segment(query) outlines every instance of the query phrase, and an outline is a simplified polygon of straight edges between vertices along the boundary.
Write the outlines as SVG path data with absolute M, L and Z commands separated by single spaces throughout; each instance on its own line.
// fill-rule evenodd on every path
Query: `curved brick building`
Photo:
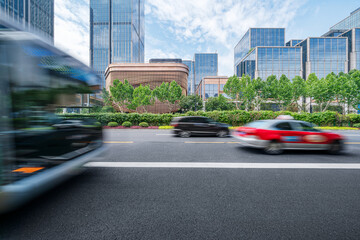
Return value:
M 183 91 L 183 95 L 187 95 L 187 86 L 188 82 L 189 68 L 185 64 L 179 63 L 124 63 L 120 64 L 110 64 L 105 72 L 106 85 L 106 89 L 109 91 L 114 81 L 114 80 L 118 79 L 123 82 L 126 78 L 134 87 L 138 87 L 140 84 L 145 85 L 149 85 L 151 89 L 161 85 L 164 82 L 169 82 L 176 81 L 181 87 Z M 155 105 L 147 107 L 147 111 L 153 113 L 166 113 L 169 111 L 167 105 L 156 101 Z M 138 108 L 138 112 L 142 112 L 142 108 Z M 173 110 L 176 110 L 175 106 Z

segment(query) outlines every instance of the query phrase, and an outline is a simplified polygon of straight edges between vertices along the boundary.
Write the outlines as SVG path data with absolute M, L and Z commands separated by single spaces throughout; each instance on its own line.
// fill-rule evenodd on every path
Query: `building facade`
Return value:
M 353 28 L 360 28 L 360 8 L 359 8 L 349 14 L 351 15 L 349 16 L 333 26 L 333 27 L 330 28 L 330 30 L 349 30 Z
M 19 30 L 24 30 L 29 31 L 35 34 L 52 43 L 54 42 L 54 0 L 0 0 L 0 17 L 13 22 L 16 23 L 16 27 L 19 27 Z
M 112 86 L 115 79 L 117 79 L 121 81 L 128 80 L 130 84 L 136 88 L 141 84 L 150 86 L 151 90 L 159 86 L 164 82 L 170 83 L 173 81 L 175 81 L 181 86 L 183 95 L 187 95 L 187 86 L 189 70 L 185 64 L 177 63 L 124 63 L 122 64 L 110 64 L 105 72 L 106 84 L 106 90 L 110 92 L 110 86 Z M 169 112 L 168 104 L 157 102 L 152 106 L 146 106 L 147 112 L 156 113 L 165 113 Z M 174 105 L 174 112 L 179 109 Z M 140 108 L 136 111 L 141 112 L 144 110 Z
M 228 79 L 228 77 L 222 76 L 210 76 L 202 79 L 196 90 L 196 95 L 198 95 L 204 100 L 208 99 L 210 97 L 217 97 L 221 95 L 221 94 L 226 96 L 223 91 L 225 85 Z
M 194 57 L 194 84 L 193 89 L 196 90 L 201 81 L 204 77 L 211 76 L 217 76 L 218 74 L 218 54 L 216 53 L 196 53 Z
M 238 65 L 245 56 L 254 48 L 258 46 L 285 46 L 285 28 L 250 28 L 244 35 L 237 45 L 235 46 L 234 51 L 234 67 L 236 72 L 238 68 Z M 238 77 L 240 75 L 237 73 Z
M 105 71 L 109 64 L 116 63 L 144 63 L 144 46 L 145 42 L 144 19 L 144 0 L 104 0 L 100 1 L 96 0 L 90 0 L 90 64 L 96 73 L 104 78 Z M 105 86 L 105 81 L 102 85 Z
M 188 66 L 189 70 L 188 81 L 188 94 L 193 94 L 195 92 L 194 87 L 194 79 L 195 75 L 194 70 L 194 61 L 190 60 L 183 60 L 183 62 L 182 63 Z
M 349 71 L 355 69 L 356 69 L 360 70 L 360 28 L 354 28 L 340 35 L 340 37 L 346 37 L 348 40 L 348 48 L 349 66 Z
M 158 59 L 151 59 L 150 58 L 149 63 L 183 63 L 182 59 L 172 58 L 160 58 Z
M 292 80 L 296 76 L 303 76 L 302 65 L 302 58 L 301 47 L 257 47 L 243 59 L 238 66 L 238 70 L 239 76 L 246 75 L 250 76 L 252 79 L 256 78 L 267 79 L 270 75 L 274 75 L 280 78 L 284 73 L 287 77 Z
M 294 39 L 289 41 L 286 43 L 286 46 L 290 46 L 293 47 L 297 45 L 299 43 L 303 41 L 304 40 Z
M 311 73 L 315 73 L 319 79 L 325 77 L 330 73 L 334 72 L 333 73 L 337 74 L 341 72 L 348 73 L 348 42 L 347 38 L 341 37 L 322 37 L 318 38 L 308 38 L 298 45 L 302 47 L 303 63 L 303 67 L 304 71 L 303 78 L 306 80 Z

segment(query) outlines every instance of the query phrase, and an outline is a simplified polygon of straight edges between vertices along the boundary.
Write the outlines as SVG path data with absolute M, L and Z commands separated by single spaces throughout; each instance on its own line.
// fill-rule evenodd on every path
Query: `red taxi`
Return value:
M 344 137 L 338 134 L 327 132 L 323 132 L 313 127 L 312 124 L 306 122 L 293 120 L 261 120 L 250 123 L 246 126 L 237 128 L 233 133 L 233 136 L 239 140 L 241 145 L 251 147 L 263 149 L 268 154 L 281 154 L 285 150 L 326 150 L 333 154 L 339 154 L 344 148 Z

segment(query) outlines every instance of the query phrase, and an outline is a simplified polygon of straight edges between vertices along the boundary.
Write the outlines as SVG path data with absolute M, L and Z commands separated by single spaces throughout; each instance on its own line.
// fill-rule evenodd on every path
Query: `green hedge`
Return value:
M 236 110 L 234 111 L 221 111 L 205 112 L 201 111 L 195 112 L 188 112 L 184 114 L 144 114 L 132 113 L 128 114 L 116 113 L 80 114 L 71 114 L 59 115 L 65 118 L 75 118 L 79 119 L 90 118 L 94 118 L 104 126 L 105 126 L 110 122 L 116 122 L 121 124 L 127 121 L 136 126 L 142 122 L 146 122 L 151 126 L 165 126 L 169 125 L 173 117 L 184 116 L 204 116 L 209 117 L 219 122 L 226 123 L 233 126 L 241 126 L 255 120 L 274 119 L 280 115 L 291 115 L 297 120 L 301 120 L 313 123 L 319 126 L 340 126 L 351 127 L 360 122 L 360 115 L 356 114 L 342 115 L 336 112 L 331 112 L 329 111 L 321 113 L 305 113 L 283 112 L 261 111 L 250 111 Z

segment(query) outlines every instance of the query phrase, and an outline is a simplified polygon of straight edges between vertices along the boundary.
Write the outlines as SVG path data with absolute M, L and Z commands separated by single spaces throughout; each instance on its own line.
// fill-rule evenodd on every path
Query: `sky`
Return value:
M 250 27 L 286 27 L 286 41 L 293 39 L 303 39 L 310 37 L 320 36 L 329 30 L 329 28 L 348 16 L 354 10 L 360 7 L 360 1 L 354 0 L 236 0 L 145 0 L 145 61 L 154 58 L 181 58 L 185 60 L 192 60 L 195 53 L 210 52 L 217 52 L 219 56 L 219 76 L 230 76 L 234 74 L 234 47 Z M 89 64 L 89 0 L 55 0 L 55 45 L 86 64 Z

